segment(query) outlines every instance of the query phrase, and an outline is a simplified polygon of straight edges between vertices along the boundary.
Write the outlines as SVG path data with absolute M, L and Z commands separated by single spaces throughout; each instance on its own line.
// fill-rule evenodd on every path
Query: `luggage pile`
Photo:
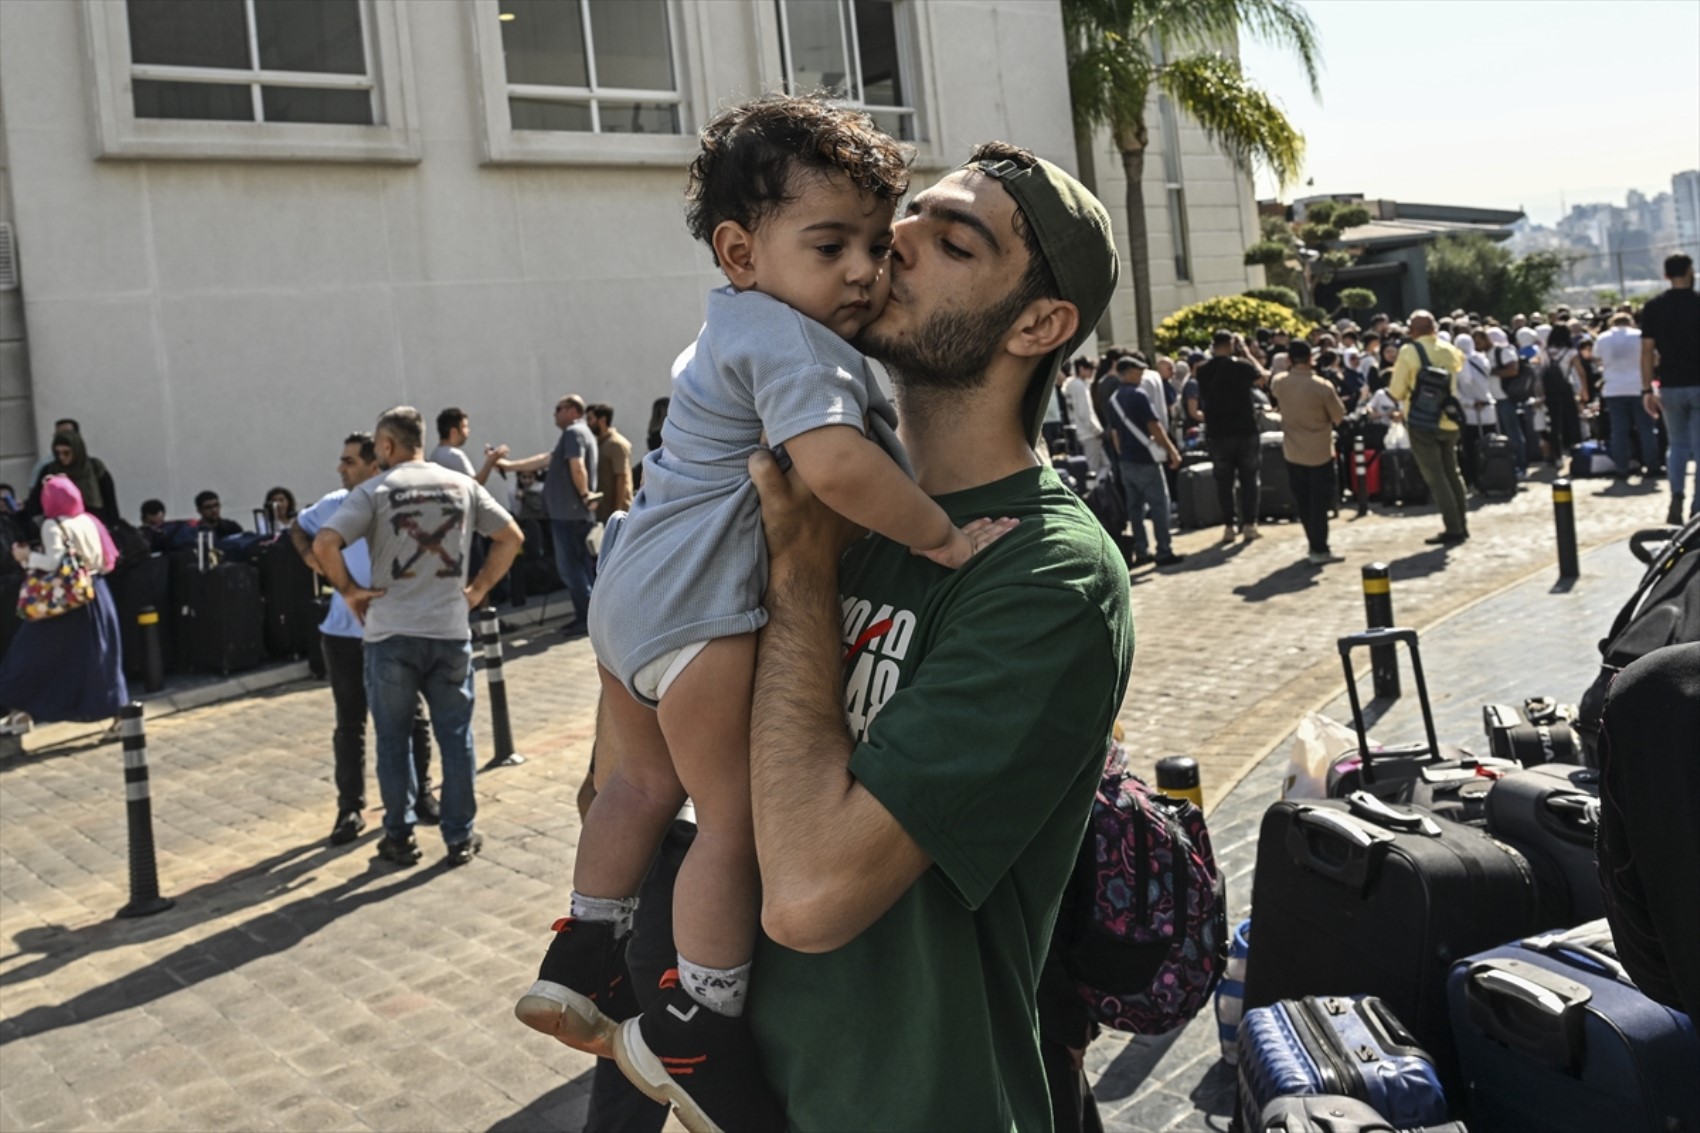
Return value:
M 1226 986 L 1240 1001 L 1218 1005 L 1222 1042 L 1238 1072 L 1237 1128 L 1243 1130 L 1469 1130 L 1485 1133 L 1700 1130 L 1700 1040 L 1691 1019 L 1644 996 L 1616 960 L 1594 855 L 1600 785 L 1573 730 L 1577 710 L 1542 699 L 1484 708 L 1485 753 L 1443 747 L 1437 742 L 1415 632 L 1379 629 L 1339 640 L 1358 742 L 1330 765 L 1326 798 L 1277 800 L 1264 814 L 1257 847 L 1252 919 L 1234 934 L 1245 972 Z M 1355 650 L 1397 645 L 1408 648 L 1426 739 L 1403 747 L 1377 748 L 1369 741 L 1351 670 Z

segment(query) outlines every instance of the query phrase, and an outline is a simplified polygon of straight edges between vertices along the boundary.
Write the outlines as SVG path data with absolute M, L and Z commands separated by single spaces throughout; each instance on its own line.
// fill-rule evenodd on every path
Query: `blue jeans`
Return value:
M 440 825 L 445 844 L 454 845 L 470 838 L 476 812 L 475 792 L 476 760 L 472 730 L 475 691 L 470 640 L 448 640 L 397 636 L 364 645 L 365 683 L 376 739 L 376 775 L 385 812 L 383 822 L 387 836 L 404 839 L 414 828 L 418 783 L 411 753 L 411 734 L 417 702 L 422 694 L 429 711 L 441 759 Z
M 1652 418 L 1645 410 L 1641 395 L 1605 397 L 1610 429 L 1609 440 L 1609 451 L 1618 475 L 1627 475 L 1631 458 L 1631 441 L 1632 429 L 1639 432 L 1643 472 L 1658 466 L 1657 439 Z
M 1153 463 L 1124 462 L 1118 464 L 1135 553 L 1142 556 L 1148 553 L 1149 544 L 1144 527 L 1144 519 L 1148 510 L 1155 538 L 1158 557 L 1171 554 L 1170 507 L 1163 467 Z
M 1519 404 L 1508 399 L 1503 399 L 1495 403 L 1495 411 L 1499 432 L 1509 440 L 1512 446 L 1516 470 L 1520 476 L 1528 471 L 1527 443 L 1523 427 Z
M 1700 514 L 1700 386 L 1662 388 L 1660 394 L 1669 440 L 1667 466 L 1672 495 L 1683 496 L 1687 465 L 1692 461 L 1696 464 L 1695 491 L 1690 496 L 1690 514 Z
M 574 617 L 580 625 L 585 623 L 592 589 L 594 566 L 586 541 L 593 524 L 587 520 L 550 520 L 552 544 L 558 575 L 568 591 L 574 607 Z

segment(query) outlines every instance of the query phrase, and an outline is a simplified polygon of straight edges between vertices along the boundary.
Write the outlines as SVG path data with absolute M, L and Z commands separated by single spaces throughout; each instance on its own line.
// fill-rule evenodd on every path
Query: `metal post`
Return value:
M 147 606 L 139 611 L 137 619 L 143 643 L 144 667 L 144 687 L 147 692 L 156 692 L 164 687 L 164 667 L 159 614 L 155 607 Z
M 152 826 L 143 706 L 133 702 L 119 710 L 127 801 L 130 901 L 117 912 L 120 917 L 140 917 L 158 913 L 174 907 L 174 900 L 160 896 Z
M 1357 505 L 1357 515 L 1361 517 L 1368 514 L 1367 458 L 1364 439 L 1361 434 L 1354 438 L 1355 493 Z
M 1560 579 L 1568 579 L 1580 577 L 1572 488 L 1570 480 L 1561 478 L 1553 481 L 1552 487 Z
M 1185 756 L 1170 756 L 1159 760 L 1156 766 L 1157 789 L 1165 795 L 1190 801 L 1202 810 L 1204 806 L 1200 770 L 1196 760 Z
M 1392 606 L 1389 568 L 1386 564 L 1377 562 L 1366 565 L 1361 569 L 1367 629 L 1391 628 L 1395 625 Z M 1376 698 L 1397 699 L 1402 694 L 1396 646 L 1372 646 L 1371 655 L 1374 690 Z
M 485 766 L 485 770 L 525 763 L 525 757 L 515 752 L 505 687 L 498 615 L 494 607 L 486 606 L 479 611 L 480 639 L 484 652 L 487 693 L 490 705 L 495 751 L 492 758 Z

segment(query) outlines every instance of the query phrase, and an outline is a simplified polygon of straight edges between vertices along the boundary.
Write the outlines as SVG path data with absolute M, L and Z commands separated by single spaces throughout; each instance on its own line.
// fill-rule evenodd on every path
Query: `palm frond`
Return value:
M 1166 62 L 1154 75 L 1155 85 L 1196 121 L 1210 139 L 1243 166 L 1266 165 L 1282 188 L 1296 178 L 1303 161 L 1304 139 L 1267 94 L 1247 81 L 1236 61 L 1216 52 L 1193 54 Z

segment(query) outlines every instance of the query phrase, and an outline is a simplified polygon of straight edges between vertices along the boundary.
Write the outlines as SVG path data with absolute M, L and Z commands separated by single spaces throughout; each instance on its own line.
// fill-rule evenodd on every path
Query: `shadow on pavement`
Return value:
M 1207 1115 L 1206 1124 L 1212 1129 L 1228 1133 L 1235 1109 L 1238 1085 L 1236 1069 L 1223 1061 L 1216 1061 L 1188 1095 L 1199 1111 Z
M 107 738 L 104 734 L 98 733 L 77 738 L 30 750 L 21 751 L 0 762 L 0 773 L 64 757 L 80 755 L 107 746 L 118 747 L 120 740 L 116 737 Z
M 1643 477 L 1636 483 L 1632 484 L 1627 477 L 1616 479 L 1596 494 L 1601 497 L 1631 497 L 1647 495 L 1660 491 L 1665 485 L 1663 478 Z
M 373 859 L 366 871 L 322 893 L 303 898 L 188 945 L 114 981 L 95 987 L 63 1003 L 35 1007 L 0 1022 L 0 1046 L 73 1024 L 85 1022 L 157 1000 L 261 958 L 287 950 L 340 917 L 367 905 L 418 887 L 448 869 L 446 861 L 404 873 Z M 374 889 L 364 888 L 385 877 L 398 877 L 397 883 Z M 107 948 L 136 938 L 126 935 L 126 939 L 112 941 Z
M 589 1096 L 597 1071 L 593 1069 L 584 1072 L 567 1082 L 535 1099 L 524 1107 L 492 1124 L 486 1133 L 537 1133 L 542 1130 L 565 1129 L 562 1110 L 578 1098 Z M 637 1108 L 627 1111 L 613 1106 L 605 1127 L 615 1129 L 646 1127 L 637 1121 L 622 1120 L 623 1115 L 637 1116 Z M 641 1106 L 652 1112 L 658 1107 L 629 1086 L 628 1093 L 634 1107 Z M 624 1078 L 616 1069 L 612 1074 L 624 1084 Z
M 1447 563 L 1447 547 L 1436 547 L 1430 550 L 1410 555 L 1387 563 L 1390 573 L 1390 578 L 1394 581 L 1407 580 L 1426 576 L 1444 570 Z
M 1111 1102 L 1130 1097 L 1143 1085 L 1186 1028 L 1180 1028 L 1166 1035 L 1159 1037 L 1137 1036 L 1131 1039 L 1107 1066 L 1092 1087 L 1093 1096 L 1101 1102 Z
M 1296 593 L 1319 585 L 1322 577 L 1322 568 L 1302 560 L 1278 569 L 1254 583 L 1233 588 L 1233 593 L 1249 603 L 1263 602 L 1284 594 Z
M 76 930 L 57 925 L 22 930 L 11 938 L 18 951 L 0 957 L 0 966 L 32 952 L 41 958 L 0 972 L 0 987 L 44 977 L 88 955 L 129 944 L 160 939 L 205 920 L 272 899 L 304 884 L 312 870 L 358 847 L 334 848 L 317 841 L 282 852 L 240 871 L 171 895 L 178 903 L 170 914 L 135 920 L 105 920 Z

